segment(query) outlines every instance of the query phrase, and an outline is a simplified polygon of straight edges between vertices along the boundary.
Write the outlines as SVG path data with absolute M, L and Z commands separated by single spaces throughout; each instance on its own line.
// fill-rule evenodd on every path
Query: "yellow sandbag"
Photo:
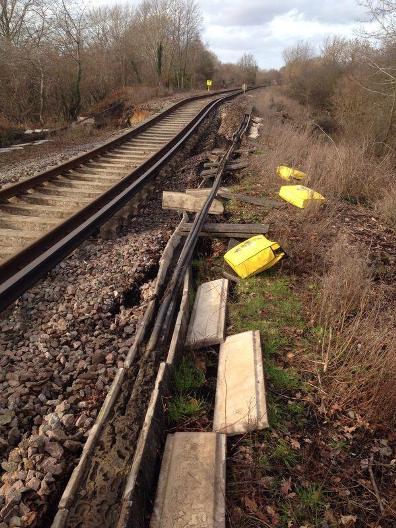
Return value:
M 228 251 L 224 256 L 225 260 L 230 266 L 241 278 L 245 278 L 263 271 L 271 267 L 279 261 L 284 256 L 284 252 L 280 247 L 278 243 L 268 240 L 262 235 L 257 235 L 239 244 Z
M 294 179 L 301 180 L 306 177 L 305 173 L 296 169 L 281 165 L 277 167 L 277 175 L 283 179 L 288 181 L 292 181 Z
M 319 193 L 307 187 L 300 185 L 290 185 L 280 187 L 279 196 L 286 201 L 300 208 L 305 208 L 307 204 L 311 202 L 316 201 L 324 202 L 325 198 Z

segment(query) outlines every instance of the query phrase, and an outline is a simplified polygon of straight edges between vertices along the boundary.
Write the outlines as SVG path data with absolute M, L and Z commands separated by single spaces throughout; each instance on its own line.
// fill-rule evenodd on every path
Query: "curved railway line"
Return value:
M 138 127 L 80 156 L 49 170 L 0 190 L 0 310 L 4 309 L 48 271 L 66 256 L 140 192 L 161 167 L 186 141 L 210 112 L 225 101 L 240 94 L 241 90 L 230 90 L 216 94 L 195 96 L 180 101 L 163 112 L 151 118 Z
M 198 237 L 220 185 L 226 168 L 249 125 L 251 114 L 249 109 L 235 132 L 227 150 L 219 160 L 212 187 L 201 209 L 195 216 L 189 233 L 183 237 L 182 228 L 186 218 L 182 220 L 169 240 L 161 259 L 152 297 L 140 322 L 132 345 L 123 364 L 119 369 L 95 422 L 90 431 L 81 456 L 67 483 L 59 503 L 51 528 L 93 528 L 99 526 L 103 528 L 142 528 L 146 526 L 166 429 L 163 399 L 168 396 L 170 376 L 184 343 L 188 312 L 187 308 L 190 284 L 190 267 Z
M 119 365 L 110 389 L 84 444 L 81 455 L 72 472 L 55 479 L 50 511 L 42 511 L 44 525 L 54 528 L 73 528 L 79 526 L 95 526 L 125 528 L 129 526 L 140 527 L 146 524 L 164 433 L 162 423 L 153 413 L 153 405 L 158 406 L 162 376 L 169 376 L 164 361 L 175 356 L 182 341 L 182 324 L 176 325 L 182 313 L 182 301 L 189 268 L 198 236 L 221 182 L 222 176 L 250 122 L 250 110 L 235 133 L 227 150 L 218 160 L 213 186 L 201 210 L 197 215 L 187 236 L 182 233 L 183 220 L 169 241 L 161 260 L 154 290 L 143 317 L 137 325 L 134 339 L 124 362 Z M 0 190 L 0 309 L 4 309 L 43 275 L 116 214 L 139 207 L 159 170 L 185 143 L 208 115 L 222 103 L 240 94 L 240 89 L 226 92 L 193 97 L 178 103 L 131 131 L 83 155 L 29 179 Z M 57 421 L 50 418 L 51 424 L 44 424 L 40 434 L 53 433 L 61 439 L 63 429 L 57 429 Z M 14 506 L 12 499 L 0 512 L 0 522 Z M 63 490 L 58 506 L 54 504 Z

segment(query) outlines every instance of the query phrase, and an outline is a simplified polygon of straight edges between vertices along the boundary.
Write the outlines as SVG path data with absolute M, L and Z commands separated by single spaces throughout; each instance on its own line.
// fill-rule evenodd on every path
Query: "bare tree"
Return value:
M 0 0 L 0 37 L 10 44 L 19 45 L 31 35 L 37 20 L 37 14 L 40 10 L 41 6 L 40 0 Z
M 256 76 L 258 71 L 258 66 L 255 57 L 250 53 L 245 53 L 239 60 L 238 64 L 244 76 L 244 81 L 250 84 L 255 84 L 256 80 Z
M 205 79 L 212 78 L 220 85 L 238 85 L 245 79 L 249 69 L 253 78 L 257 65 L 246 60 L 239 65 L 222 65 L 201 40 L 201 16 L 196 0 L 143 0 L 135 9 L 125 5 L 115 5 L 88 10 L 79 0 L 0 0 L 0 115 L 13 123 L 42 124 L 60 119 L 73 120 L 83 111 L 107 98 L 113 100 L 137 85 L 184 89 L 204 86 Z
M 55 30 L 52 36 L 54 41 L 60 54 L 71 59 L 75 66 L 74 80 L 69 94 L 63 94 L 63 104 L 66 115 L 70 119 L 76 119 L 81 109 L 81 84 L 83 72 L 83 56 L 85 41 L 87 37 L 87 20 L 85 7 L 73 0 L 68 3 L 64 0 L 58 0 L 54 5 L 54 12 Z

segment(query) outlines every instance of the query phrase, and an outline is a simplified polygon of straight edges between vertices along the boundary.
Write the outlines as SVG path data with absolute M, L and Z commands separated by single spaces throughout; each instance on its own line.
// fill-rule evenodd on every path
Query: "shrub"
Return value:
M 318 321 L 321 328 L 320 352 L 322 359 L 322 383 L 325 388 L 323 397 L 330 405 L 334 403 L 357 408 L 367 418 L 373 420 L 381 419 L 390 421 L 395 420 L 396 398 L 396 317 L 393 307 L 389 304 L 386 293 L 378 286 L 374 289 L 369 267 L 362 248 L 349 243 L 345 237 L 341 235 L 335 242 L 331 251 L 331 263 L 322 280 L 318 304 Z

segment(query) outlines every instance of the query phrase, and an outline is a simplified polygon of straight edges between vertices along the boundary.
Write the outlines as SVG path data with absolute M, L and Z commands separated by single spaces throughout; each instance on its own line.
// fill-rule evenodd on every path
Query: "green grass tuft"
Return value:
M 203 413 L 205 409 L 205 403 L 201 400 L 197 399 L 187 396 L 179 395 L 172 398 L 169 404 L 169 416 L 172 422 L 180 422 L 185 420 L 189 418 L 196 417 Z
M 298 390 L 302 388 L 302 383 L 298 375 L 294 370 L 290 369 L 283 369 L 278 367 L 271 361 L 267 360 L 266 365 L 266 370 L 270 381 L 273 387 L 278 390 Z
M 236 297 L 238 301 L 229 305 L 229 316 L 232 327 L 235 332 L 241 332 L 251 330 L 259 330 L 263 337 L 264 351 L 267 356 L 272 356 L 282 352 L 284 348 L 290 344 L 290 339 L 284 331 L 285 327 L 291 327 L 302 330 L 306 327 L 301 315 L 301 306 L 291 290 L 289 279 L 275 276 L 276 271 L 270 270 L 259 275 L 251 277 L 239 282 L 236 286 Z
M 196 390 L 205 384 L 205 376 L 204 372 L 196 367 L 193 362 L 189 359 L 183 358 L 176 369 L 174 376 L 174 380 L 177 391 L 181 393 L 185 393 Z
M 275 461 L 273 462 L 283 463 L 286 467 L 290 468 L 296 465 L 298 461 L 298 456 L 289 446 L 283 439 L 280 439 L 272 450 L 269 456 L 270 460 Z
M 301 516 L 308 518 L 317 520 L 319 516 L 324 509 L 325 505 L 322 486 L 315 483 L 312 483 L 305 487 L 301 487 L 297 488 L 296 492 L 300 502 L 300 506 L 299 508 Z

